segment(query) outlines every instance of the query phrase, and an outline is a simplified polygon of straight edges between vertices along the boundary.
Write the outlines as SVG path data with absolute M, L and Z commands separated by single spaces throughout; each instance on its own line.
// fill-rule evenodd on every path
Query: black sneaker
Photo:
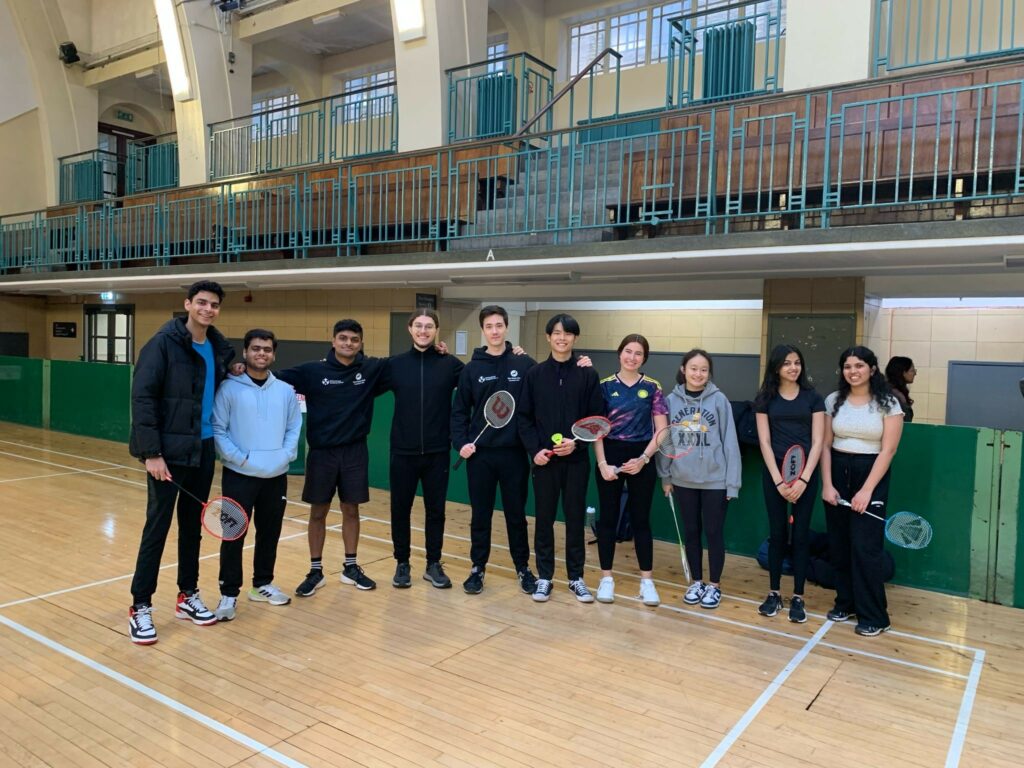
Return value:
M 760 615 L 768 617 L 773 617 L 783 608 L 783 600 L 780 594 L 775 592 L 770 592 L 762 604 L 759 606 L 758 611 Z
M 408 562 L 398 562 L 392 582 L 393 587 L 398 588 L 407 588 L 411 587 L 411 583 L 410 566 Z
M 862 636 L 869 637 L 877 636 L 890 630 L 890 624 L 883 627 L 872 625 L 864 625 L 858 623 L 855 627 L 855 633 Z
M 468 594 L 477 594 L 482 593 L 484 577 L 484 569 L 478 570 L 474 568 L 464 582 L 463 585 L 464 592 Z
M 447 589 L 452 587 L 452 583 L 449 577 L 445 574 L 441 561 L 428 563 L 423 578 L 431 583 L 435 588 L 442 589 Z
M 325 585 L 326 581 L 322 569 L 312 569 L 305 578 L 295 590 L 297 595 L 303 597 L 312 596 L 317 590 Z
M 835 622 L 844 622 L 850 619 L 853 614 L 849 612 L 833 608 L 827 612 L 826 617 L 829 620 Z
M 528 567 L 525 567 L 518 571 L 517 575 L 522 591 L 527 594 L 533 594 L 536 589 L 537 580 L 535 576 Z
M 533 594 L 532 599 L 537 602 L 546 602 L 549 600 L 552 590 L 552 584 L 550 580 L 542 579 L 537 579 L 537 585 Z
M 340 575 L 340 580 L 342 584 L 354 585 L 361 590 L 372 590 L 376 588 L 376 582 L 366 576 L 361 567 L 356 564 L 351 564 L 345 566 Z
M 805 623 L 807 619 L 803 597 L 795 596 L 791 598 L 789 613 L 789 620 L 794 623 Z

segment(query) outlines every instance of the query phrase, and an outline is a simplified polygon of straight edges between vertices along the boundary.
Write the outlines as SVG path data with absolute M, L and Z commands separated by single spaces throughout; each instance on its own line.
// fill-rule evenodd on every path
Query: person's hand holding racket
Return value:
M 172 478 L 163 456 L 158 456 L 145 459 L 145 467 L 148 474 L 158 481 L 170 481 Z
M 617 468 L 617 473 L 632 475 L 638 474 L 647 464 L 640 456 L 627 461 Z
M 822 491 L 822 500 L 826 503 L 835 506 L 840 503 L 840 497 L 838 491 L 831 485 L 824 485 Z
M 872 500 L 872 496 L 871 492 L 863 488 L 856 493 L 850 501 L 849 506 L 856 512 L 862 514 L 867 511 L 868 507 Z
M 187 495 L 202 505 L 201 516 L 201 525 L 211 536 L 224 541 L 233 541 L 243 536 L 247 530 L 250 518 L 246 510 L 237 501 L 225 496 L 220 496 L 204 501 L 184 487 L 170 478 L 169 473 L 167 480 L 177 487 L 181 492 Z
M 558 456 L 567 456 L 573 453 L 576 448 L 576 441 L 571 438 L 567 438 L 563 437 L 560 441 L 558 441 L 550 451 L 551 454 Z
M 785 452 L 780 465 L 780 481 L 776 487 L 780 494 L 790 503 L 795 503 L 802 495 L 807 485 L 802 476 L 806 465 L 806 452 L 802 445 L 794 444 Z
M 463 446 L 459 451 L 459 457 L 452 469 L 458 469 L 464 461 L 472 456 L 476 450 L 476 443 L 481 438 L 488 428 L 502 429 L 510 423 L 515 412 L 516 405 L 514 397 L 508 392 L 504 390 L 499 390 L 491 395 L 484 403 L 482 411 L 485 423 L 484 427 L 472 442 Z
M 599 469 L 601 476 L 605 481 L 610 482 L 614 481 L 619 476 L 620 468 L 611 466 L 607 462 L 603 462 L 599 465 Z

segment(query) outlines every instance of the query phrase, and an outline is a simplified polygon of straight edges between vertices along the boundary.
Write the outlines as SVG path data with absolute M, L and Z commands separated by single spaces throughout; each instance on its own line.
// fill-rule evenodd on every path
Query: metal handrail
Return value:
M 555 72 L 556 68 L 526 52 L 517 52 L 468 64 L 455 66 L 444 70 L 445 75 L 464 69 L 471 69 L 476 67 L 496 64 L 494 63 L 517 58 L 525 58 L 543 67 L 551 72 Z
M 572 90 L 583 77 L 590 73 L 603 58 L 610 54 L 621 60 L 622 55 L 613 48 L 607 47 L 593 59 L 576 75 L 514 135 L 514 139 L 526 135 L 531 127 L 538 122 L 540 118 L 553 109 L 554 105 L 564 96 Z

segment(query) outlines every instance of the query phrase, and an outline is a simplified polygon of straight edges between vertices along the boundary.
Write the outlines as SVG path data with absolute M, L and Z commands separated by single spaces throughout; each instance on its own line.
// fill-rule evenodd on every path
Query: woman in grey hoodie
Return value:
M 711 356 L 702 349 L 692 349 L 684 355 L 676 377 L 677 385 L 667 398 L 669 424 L 677 428 L 683 427 L 687 433 L 685 443 L 689 449 L 683 454 L 671 459 L 659 453 L 657 457 L 657 469 L 666 495 L 672 493 L 680 514 L 685 532 L 687 560 L 694 580 L 683 597 L 685 603 L 708 609 L 717 608 L 721 599 L 720 580 L 725 558 L 724 519 L 728 500 L 737 497 L 741 483 L 741 460 L 730 400 L 712 383 L 713 368 Z M 709 582 L 703 581 L 701 534 L 708 538 Z

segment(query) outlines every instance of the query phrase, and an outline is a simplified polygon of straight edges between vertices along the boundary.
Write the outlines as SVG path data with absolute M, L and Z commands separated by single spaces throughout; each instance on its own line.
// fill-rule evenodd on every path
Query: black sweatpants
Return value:
M 417 488 L 421 483 L 425 510 L 425 546 L 427 563 L 441 561 L 445 522 L 445 509 L 449 469 L 449 451 L 413 455 L 392 454 L 390 464 L 391 512 L 391 526 L 395 560 L 399 562 L 409 562 L 411 550 L 411 512 Z
M 148 490 L 146 516 L 131 587 L 134 604 L 149 604 L 156 590 L 161 559 L 177 501 L 178 539 L 178 588 L 182 591 L 195 590 L 198 584 L 202 502 L 182 492 L 171 482 L 155 480 L 151 475 L 147 475 Z M 202 441 L 201 459 L 198 467 L 169 464 L 168 469 L 173 479 L 197 498 L 208 500 L 214 471 L 215 455 L 214 440 L 209 438 Z
M 261 478 L 244 475 L 225 467 L 222 474 L 222 493 L 242 505 L 250 515 L 251 525 L 255 527 L 255 540 L 252 585 L 257 588 L 273 582 L 277 551 L 287 499 L 287 473 L 271 478 Z M 238 597 L 243 580 L 243 549 L 246 535 L 232 541 L 225 541 L 221 543 L 219 580 L 222 596 Z
M 566 548 L 566 570 L 570 581 L 582 578 L 585 560 L 584 522 L 587 484 L 589 477 L 590 465 L 588 460 L 568 461 L 555 457 L 545 466 L 534 465 L 532 471 L 535 501 L 535 553 L 539 579 L 553 580 L 555 563 L 554 540 L 554 525 L 557 513 L 559 498 L 561 498 L 565 524 Z
M 640 571 L 652 571 L 653 555 L 653 540 L 650 522 L 650 513 L 654 490 L 658 480 L 654 462 L 650 461 L 637 475 L 620 474 L 610 482 L 603 479 L 597 468 L 597 487 L 600 511 L 597 528 L 599 557 L 602 570 L 611 570 L 613 566 L 622 493 L 625 488 L 628 494 L 624 512 L 629 515 L 634 537 L 634 545 Z M 650 441 L 636 442 L 605 439 L 604 444 L 605 459 L 611 467 L 619 466 L 641 455 Z
M 848 507 L 825 504 L 830 556 L 836 577 L 836 592 L 835 609 L 857 614 L 859 624 L 881 627 L 890 625 L 885 591 L 884 522 L 865 514 L 858 514 Z M 848 501 L 859 491 L 870 473 L 877 454 L 854 454 L 831 451 L 832 482 L 840 497 Z M 891 473 L 887 471 L 872 494 L 872 501 L 882 504 L 869 506 L 869 511 L 885 519 Z
M 477 569 L 484 569 L 489 560 L 491 545 L 492 522 L 497 490 L 500 486 L 502 503 L 511 558 L 517 571 L 528 567 L 530 554 L 525 507 L 528 493 L 529 463 L 525 452 L 521 447 L 509 448 L 479 448 L 465 464 L 471 505 L 471 562 Z
M 792 558 L 794 582 L 793 593 L 800 596 L 804 592 L 809 552 L 809 532 L 814 503 L 819 491 L 820 483 L 817 467 L 796 505 L 790 505 L 779 493 L 768 471 L 765 467 L 762 474 L 762 484 L 769 524 L 769 569 L 771 590 L 779 591 L 781 587 L 782 568 L 790 537 L 789 515 L 792 508 Z
M 702 534 L 707 538 L 709 569 L 709 582 L 719 584 L 724 566 L 725 553 L 724 536 L 724 524 L 727 504 L 726 489 L 695 489 L 673 486 L 674 499 L 683 524 L 686 556 L 694 581 L 703 581 L 702 558 Z

